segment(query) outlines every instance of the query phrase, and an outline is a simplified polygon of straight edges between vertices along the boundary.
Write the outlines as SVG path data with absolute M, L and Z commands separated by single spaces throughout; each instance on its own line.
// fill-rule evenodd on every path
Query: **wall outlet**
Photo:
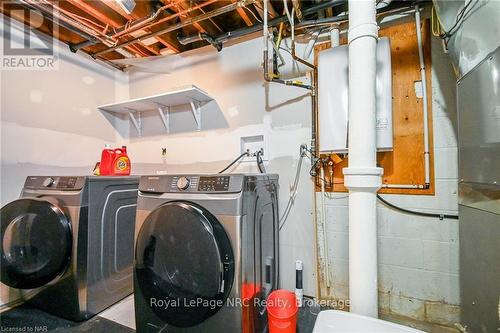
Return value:
M 263 151 L 262 158 L 263 161 L 267 161 L 269 158 L 269 153 L 266 141 L 264 135 L 256 135 L 254 136 L 249 136 L 241 137 L 240 143 L 241 147 L 241 153 L 249 151 L 251 155 L 244 158 L 243 161 L 254 161 L 255 159 L 254 154 L 258 151 Z

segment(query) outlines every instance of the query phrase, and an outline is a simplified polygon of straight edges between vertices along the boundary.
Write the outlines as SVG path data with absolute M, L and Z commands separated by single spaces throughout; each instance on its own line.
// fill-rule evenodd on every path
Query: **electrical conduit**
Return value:
M 428 189 L 430 186 L 430 160 L 429 137 L 428 110 L 428 105 L 427 84 L 426 77 L 425 60 L 423 50 L 423 46 L 421 28 L 420 8 L 417 4 L 415 7 L 415 17 L 417 41 L 419 58 L 419 63 L 421 79 L 423 112 L 423 125 L 424 147 L 424 184 L 383 184 L 382 187 L 385 188 L 414 189 Z
M 417 36 L 419 59 L 420 65 L 420 69 L 422 85 L 423 120 L 424 124 L 423 126 L 424 134 L 424 151 L 425 173 L 425 185 L 429 187 L 430 181 L 430 174 L 429 151 L 429 145 L 428 122 L 428 107 L 427 92 L 426 75 L 425 62 L 423 52 L 423 48 L 421 28 L 420 10 L 418 5 L 416 5 L 415 10 L 416 32 Z

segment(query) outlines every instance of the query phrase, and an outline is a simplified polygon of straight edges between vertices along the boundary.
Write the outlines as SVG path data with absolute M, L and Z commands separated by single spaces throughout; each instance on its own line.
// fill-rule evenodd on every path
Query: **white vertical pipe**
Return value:
M 428 106 L 426 76 L 425 61 L 423 51 L 423 47 L 421 29 L 421 25 L 420 10 L 418 4 L 415 7 L 415 17 L 416 29 L 418 48 L 422 86 L 423 119 L 424 143 L 424 152 L 425 174 L 425 183 L 426 185 L 430 184 L 430 164 L 429 149 L 428 116 Z
M 320 210 L 323 232 L 323 239 L 324 257 L 325 263 L 324 268 L 324 272 L 326 283 L 327 288 L 330 288 L 330 275 L 329 262 L 328 241 L 328 237 L 326 217 L 325 210 L 325 185 L 324 181 L 325 177 L 323 164 L 320 170 L 321 192 L 321 212 Z
M 378 36 L 378 27 L 376 21 L 376 0 L 349 0 L 348 4 L 349 14 L 349 132 L 349 167 L 342 169 L 345 176 L 345 184 L 349 191 L 349 288 L 351 307 L 351 312 L 372 317 L 378 317 L 377 244 L 377 229 L 376 194 L 381 185 L 381 177 L 383 170 L 376 166 L 376 51 Z
M 340 31 L 339 26 L 335 25 L 337 26 L 333 26 L 330 31 L 330 37 L 331 47 L 335 47 L 340 45 Z
M 263 40 L 264 46 L 263 44 L 264 51 L 268 51 L 268 37 L 269 33 L 268 28 L 268 1 L 270 0 L 264 0 L 263 19 Z

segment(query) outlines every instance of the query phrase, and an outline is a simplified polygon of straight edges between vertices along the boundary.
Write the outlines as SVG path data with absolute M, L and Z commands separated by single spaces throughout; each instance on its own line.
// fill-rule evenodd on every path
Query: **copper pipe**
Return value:
M 120 27 L 122 23 L 115 20 L 114 20 L 106 15 L 102 12 L 91 6 L 89 4 L 82 0 L 67 0 L 68 2 L 74 6 L 79 8 L 86 12 L 87 12 L 92 16 L 96 18 L 104 23 L 109 25 L 115 28 Z
M 63 20 L 59 17 L 54 16 L 52 12 L 43 7 L 36 6 L 26 0 L 20 0 L 20 3 L 23 8 L 30 9 L 34 9 L 39 11 L 43 17 L 60 26 L 86 39 L 91 40 L 97 39 L 97 37 L 91 34 L 86 31 L 81 29 L 70 20 Z M 102 62 L 109 66 L 113 67 L 119 70 L 123 70 L 123 67 L 118 65 L 107 59 L 102 57 L 94 58 L 94 59 Z M 83 51 L 86 55 L 91 56 L 88 51 Z M 62 42 L 68 43 L 68 42 L 61 39 Z
M 256 0 L 241 0 L 236 3 L 233 3 L 216 9 L 210 12 L 195 17 L 189 18 L 184 21 L 160 30 L 158 31 L 149 33 L 121 43 L 98 52 L 94 53 L 94 56 L 98 56 L 127 46 L 141 41 L 146 38 L 155 37 L 193 24 L 234 10 L 239 7 L 248 5 L 254 2 Z M 211 1 L 219 1 L 217 0 L 208 0 Z M 160 22 L 160 21 L 153 23 L 156 24 Z M 193 10 L 194 6 L 190 9 Z
M 292 0 L 293 7 L 295 8 L 295 13 L 299 22 L 302 21 L 303 17 L 303 15 L 301 10 L 301 6 L 299 0 Z
M 58 10 L 57 18 L 90 35 L 96 38 L 106 45 L 113 45 L 114 41 L 110 40 L 107 36 L 105 37 L 102 36 L 102 33 L 96 31 L 92 28 L 90 28 L 86 25 L 78 21 L 63 14 L 63 12 Z M 45 6 L 40 3 L 46 1 L 28 0 L 22 0 L 21 2 L 25 3 L 34 8 L 44 13 L 49 15 L 53 15 L 54 11 L 50 10 Z M 54 5 L 51 3 L 47 3 L 51 6 Z M 57 10 L 57 5 L 53 7 Z
M 37 3 L 43 3 L 52 7 L 58 12 L 68 16 L 68 17 L 77 22 L 83 26 L 93 31 L 93 35 L 100 40 L 106 45 L 110 46 L 115 45 L 117 41 L 113 40 L 103 32 L 95 29 L 90 23 L 75 16 L 73 13 L 62 8 L 53 3 L 46 0 L 38 0 Z M 130 56 L 132 57 L 136 55 L 144 57 L 149 55 L 137 47 L 130 46 L 126 49 L 131 52 Z M 28 1 L 32 4 L 34 2 Z M 108 23 L 107 21 L 103 23 Z M 62 18 L 62 16 L 59 17 Z
M 93 7 L 81 0 L 68 0 L 71 4 L 83 10 L 93 16 L 100 21 L 109 26 L 115 28 L 120 27 L 121 23 L 107 16 L 103 13 L 97 10 Z M 74 18 L 72 13 L 57 6 L 53 3 L 46 0 L 41 0 L 52 5 L 52 6 L 59 11 L 63 12 L 77 20 L 78 20 L 75 16 Z M 150 56 L 139 48 L 128 47 L 127 49 L 137 55 L 144 56 Z M 107 35 L 104 30 L 103 32 L 98 32 L 103 36 L 108 38 L 112 38 L 112 45 L 117 44 L 117 38 Z M 156 55 L 160 53 L 141 43 L 141 46 L 150 52 Z
M 205 2 L 196 6 L 185 9 L 155 22 L 149 23 L 154 20 L 160 13 L 163 8 L 170 6 L 168 5 L 164 6 L 159 9 L 153 16 L 147 19 L 147 20 L 131 26 L 123 30 L 112 36 L 113 37 L 118 37 L 124 34 L 128 34 L 141 29 L 148 29 L 154 26 L 159 24 L 189 13 L 195 10 L 200 9 L 204 7 L 219 1 L 220 0 L 209 0 Z
M 152 15 L 146 19 L 139 22 L 120 31 L 112 36 L 112 37 L 116 38 L 121 36 L 138 30 L 145 26 L 156 19 L 160 14 L 162 12 L 165 10 L 170 8 L 176 4 L 176 2 L 172 2 L 168 4 L 161 7 Z

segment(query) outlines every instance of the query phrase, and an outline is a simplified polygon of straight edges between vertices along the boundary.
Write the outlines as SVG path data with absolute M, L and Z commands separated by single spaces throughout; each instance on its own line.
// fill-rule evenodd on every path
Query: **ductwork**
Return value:
M 446 33 L 444 37 L 446 42 L 447 48 L 456 72 L 457 78 L 461 78 L 476 66 L 500 45 L 500 24 L 498 24 L 500 15 L 500 1 L 494 0 L 458 0 L 454 1 L 444 0 L 433 0 L 440 24 Z

